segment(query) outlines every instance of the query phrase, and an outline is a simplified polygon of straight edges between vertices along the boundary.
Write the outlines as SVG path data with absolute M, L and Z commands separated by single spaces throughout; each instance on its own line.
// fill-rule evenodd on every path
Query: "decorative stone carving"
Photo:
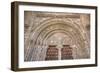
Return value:
M 25 46 L 24 45 L 25 50 L 25 54 L 24 55 L 25 61 L 41 61 L 45 60 L 46 56 L 48 50 L 47 50 L 49 45 L 52 45 L 50 44 L 51 40 L 56 41 L 52 43 L 54 44 L 57 45 L 59 44 L 56 42 L 58 42 L 57 38 L 61 37 L 63 38 L 63 42 L 62 45 L 70 45 L 72 48 L 72 58 L 75 59 L 80 59 L 89 58 L 90 56 L 90 41 L 89 43 L 90 39 L 90 18 L 89 20 L 90 15 L 88 14 L 84 14 L 68 13 L 51 12 L 37 12 L 27 11 L 23 14 L 25 15 L 24 21 L 25 19 L 24 32 L 25 30 L 24 35 L 25 33 L 24 37 L 25 41 L 24 40 Z M 62 33 L 62 34 L 58 36 L 59 35 L 55 35 L 58 33 Z M 63 37 L 64 36 L 66 37 Z

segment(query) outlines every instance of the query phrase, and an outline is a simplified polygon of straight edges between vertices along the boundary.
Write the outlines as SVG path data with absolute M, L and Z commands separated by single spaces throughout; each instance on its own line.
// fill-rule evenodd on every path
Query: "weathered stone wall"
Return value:
M 70 45 L 73 49 L 73 55 L 74 59 L 89 58 L 90 54 L 90 17 L 89 19 L 90 15 L 88 14 L 83 14 L 67 13 L 58 13 L 54 12 L 56 13 L 50 12 L 39 12 L 25 11 L 24 16 L 25 14 L 25 19 L 24 17 L 25 23 L 24 21 L 25 25 L 24 30 L 25 35 L 24 36 L 25 44 L 24 48 L 25 46 L 25 53 L 24 58 L 25 56 L 25 61 L 40 61 L 45 60 L 47 48 L 48 48 L 48 45 L 53 44 L 58 45 L 59 43 L 59 37 L 61 37 L 60 45 L 61 43 L 61 45 L 65 44 Z M 55 35 L 58 33 L 63 33 L 60 35 Z M 52 41 L 53 39 L 53 43 Z

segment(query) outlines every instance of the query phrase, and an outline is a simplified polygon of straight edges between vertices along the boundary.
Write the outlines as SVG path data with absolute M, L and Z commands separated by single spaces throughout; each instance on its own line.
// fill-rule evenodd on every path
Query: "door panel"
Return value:
M 47 50 L 46 56 L 46 60 L 58 60 L 58 48 L 57 50 L 56 45 L 50 45 Z
M 63 45 L 63 48 L 61 50 L 61 59 L 73 59 L 72 54 L 72 47 L 71 49 L 70 45 Z

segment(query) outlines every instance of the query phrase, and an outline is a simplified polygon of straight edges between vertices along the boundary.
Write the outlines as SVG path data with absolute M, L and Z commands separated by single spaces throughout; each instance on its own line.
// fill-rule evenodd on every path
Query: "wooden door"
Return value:
M 71 49 L 70 45 L 63 45 L 63 48 L 61 50 L 61 59 L 73 59 L 72 52 L 72 47 Z
M 57 50 L 56 45 L 49 45 L 48 50 L 47 48 L 46 59 L 44 60 L 58 60 L 58 48 Z

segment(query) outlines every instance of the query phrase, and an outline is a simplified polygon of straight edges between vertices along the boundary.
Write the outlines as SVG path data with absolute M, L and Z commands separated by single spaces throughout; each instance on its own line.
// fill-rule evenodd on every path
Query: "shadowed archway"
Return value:
M 85 35 L 86 35 L 83 25 L 82 25 L 80 16 L 78 14 L 78 17 L 74 18 L 73 17 L 61 18 L 44 17 L 41 18 L 35 17 L 38 18 L 36 19 L 41 21 L 38 21 L 39 22 L 35 24 L 37 25 L 33 25 L 36 23 L 32 23 L 28 29 L 27 31 L 27 35 L 28 35 L 25 40 L 25 56 L 24 54 L 25 61 L 44 61 L 46 59 L 49 46 L 51 49 L 51 46 L 56 49 L 57 54 L 57 58 L 55 59 L 67 59 L 67 58 L 70 59 L 70 58 L 73 59 L 78 59 L 85 58 L 89 57 L 89 51 L 86 50 L 88 49 L 84 49 L 88 46 L 86 43 L 88 41 L 84 39 L 86 39 Z M 71 57 L 69 58 L 67 56 L 64 58 L 64 54 L 60 53 L 66 51 L 67 50 L 63 48 L 68 48 L 63 45 L 69 45 L 70 51 L 71 49 L 70 55 L 71 53 Z M 60 43 L 62 42 L 59 43 L 59 38 L 62 38 L 64 35 L 65 37 L 60 40 L 64 42 Z M 59 46 L 61 50 L 62 49 L 64 49 L 59 51 Z M 52 44 L 49 42 L 52 42 L 53 40 L 53 43 Z M 54 47 L 53 45 L 55 45 L 55 47 Z M 60 34 L 59 36 L 57 35 Z M 43 20 L 41 19 L 43 18 Z M 35 20 L 34 22 L 36 22 Z M 57 37 L 54 37 L 55 36 Z

